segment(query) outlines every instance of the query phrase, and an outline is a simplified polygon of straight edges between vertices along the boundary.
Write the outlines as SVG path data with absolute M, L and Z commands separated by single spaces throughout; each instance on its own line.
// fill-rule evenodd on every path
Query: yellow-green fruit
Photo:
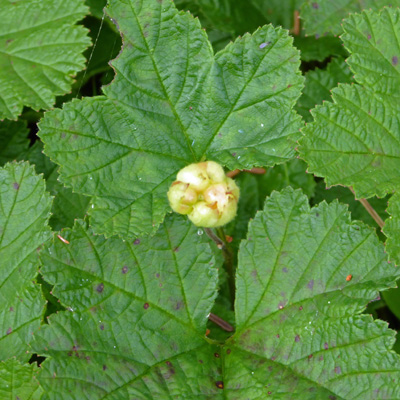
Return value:
M 239 196 L 239 189 L 234 181 L 226 176 L 222 167 L 218 163 L 211 161 L 188 165 L 177 173 L 177 179 L 171 186 L 168 193 L 168 198 L 172 209 L 181 214 L 187 214 L 189 218 L 195 225 L 205 227 L 216 227 L 224 225 L 231 221 L 236 215 Z
M 193 208 L 192 212 L 188 216 L 191 221 L 197 226 L 206 227 L 213 227 L 218 226 L 219 219 L 219 214 L 217 210 L 212 208 L 205 202 L 198 202 Z
M 187 214 L 193 210 L 191 206 L 197 202 L 197 192 L 189 187 L 190 185 L 187 183 L 176 181 L 171 186 L 168 192 L 168 197 L 170 204 L 171 208 L 176 212 L 182 214 Z

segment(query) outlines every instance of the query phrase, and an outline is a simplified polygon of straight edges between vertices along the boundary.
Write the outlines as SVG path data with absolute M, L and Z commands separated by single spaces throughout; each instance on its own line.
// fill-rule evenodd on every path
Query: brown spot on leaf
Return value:
M 20 187 L 18 183 L 16 182 L 13 183 L 13 187 L 15 190 L 19 190 L 19 186 Z
M 284 267 L 283 269 L 282 267 L 282 272 L 287 273 L 288 273 L 288 268 Z
M 398 64 L 398 58 L 397 56 L 393 56 L 392 58 L 392 62 L 393 66 L 397 66 Z
M 97 286 L 96 290 L 97 292 L 102 293 L 104 289 L 104 285 L 105 284 L 101 283 Z
M 106 364 L 105 366 L 104 364 L 102 368 L 103 370 L 104 372 L 107 368 Z
M 334 370 L 336 374 L 341 374 L 341 367 L 337 366 L 336 366 Z
M 222 381 L 216 381 L 215 383 L 217 388 L 222 389 L 224 388 L 224 385 Z
M 13 312 L 14 310 L 13 306 L 12 308 L 11 306 L 9 309 L 10 312 Z
M 135 245 L 139 245 L 140 243 L 140 239 L 139 238 L 137 239 L 132 243 Z
M 319 4 L 315 2 L 314 3 L 313 1 L 312 6 L 314 9 L 319 9 Z
M 128 272 L 128 267 L 126 266 L 125 265 L 122 269 L 122 273 L 125 274 Z
M 101 324 L 100 327 L 101 330 L 104 330 L 105 328 L 104 324 Z
M 324 345 L 324 349 L 327 350 L 329 349 L 329 346 L 327 342 L 325 342 Z
M 301 336 L 297 335 L 295 337 L 295 342 L 299 342 L 300 341 L 300 337 Z
M 12 328 L 11 327 L 7 329 L 6 334 L 8 335 L 12 333 Z
M 183 301 L 179 300 L 181 301 L 177 301 L 177 302 L 174 308 L 176 309 L 174 310 L 179 310 L 184 307 L 184 305 Z
M 218 358 L 221 356 L 217 353 L 214 353 L 214 355 L 217 359 Z
M 147 303 L 145 303 L 143 307 L 146 311 L 149 307 L 149 304 Z
M 314 285 L 314 281 L 312 278 L 312 281 L 311 279 L 307 285 L 308 289 L 312 290 Z

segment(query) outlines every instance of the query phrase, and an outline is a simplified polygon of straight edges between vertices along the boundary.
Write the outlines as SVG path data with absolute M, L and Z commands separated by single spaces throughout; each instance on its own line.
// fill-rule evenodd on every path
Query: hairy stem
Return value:
M 211 228 L 204 228 L 205 233 L 209 236 L 208 237 L 214 241 L 219 249 L 223 249 L 224 245 L 224 242 L 215 234 Z
M 364 207 L 371 216 L 373 218 L 380 228 L 383 228 L 384 226 L 384 222 L 380 216 L 366 199 L 358 199 L 356 198 Z M 350 189 L 355 196 L 355 193 L 352 187 L 350 187 Z
M 300 35 L 301 28 L 300 27 L 300 18 L 299 11 L 297 10 L 294 11 L 293 22 L 293 27 L 291 31 L 293 34 L 297 36 Z
M 266 170 L 263 168 L 255 167 L 249 170 L 243 170 L 244 172 L 248 172 L 257 175 L 261 175 L 266 173 Z M 231 178 L 235 177 L 237 175 L 242 171 L 238 169 L 236 169 L 232 171 L 229 171 L 226 175 Z

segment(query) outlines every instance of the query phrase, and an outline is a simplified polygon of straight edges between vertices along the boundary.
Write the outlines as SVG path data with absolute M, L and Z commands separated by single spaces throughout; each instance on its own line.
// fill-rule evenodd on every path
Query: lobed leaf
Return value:
M 169 209 L 166 193 L 177 172 L 185 165 L 205 159 L 215 160 L 231 169 L 281 163 L 293 157 L 292 139 L 297 138 L 301 122 L 292 109 L 300 93 L 302 78 L 298 69 L 299 57 L 286 31 L 268 26 L 259 29 L 252 35 L 247 34 L 213 57 L 212 49 L 198 22 L 186 13 L 178 12 L 170 0 L 149 0 L 145 5 L 139 0 L 112 1 L 107 12 L 118 24 L 124 43 L 120 57 L 111 63 L 117 74 L 112 84 L 104 88 L 105 95 L 67 103 L 63 109 L 48 112 L 40 124 L 40 135 L 45 143 L 45 152 L 60 165 L 61 180 L 76 192 L 93 196 L 92 223 L 96 232 L 131 237 L 155 231 Z
M 33 331 L 39 327 L 44 309 L 44 301 L 39 286 L 35 285 L 33 281 L 38 272 L 37 248 L 50 237 L 50 231 L 47 224 L 50 215 L 51 197 L 45 191 L 45 181 L 35 173 L 33 167 L 26 163 L 9 163 L 0 169 L 0 301 L 2 305 L 0 312 L 0 360 L 6 360 L 14 355 L 23 361 L 29 360 L 28 349 L 28 344 L 31 340 Z
M 23 106 L 29 106 L 36 110 L 43 109 L 48 109 L 55 103 L 55 96 L 64 94 L 70 90 L 72 82 L 71 77 L 84 67 L 85 60 L 81 53 L 90 45 L 90 40 L 87 36 L 87 31 L 81 26 L 75 25 L 75 22 L 83 18 L 87 12 L 82 0 L 27 0 L 15 2 L 2 1 L 0 7 L 0 18 L 2 22 L 0 29 L 0 119 L 8 118 L 15 119 L 21 114 Z
M 369 11 L 353 16 L 344 24 L 345 34 L 345 43 L 351 52 L 361 52 L 353 58 L 351 65 L 357 75 L 367 86 L 363 87 L 358 85 L 350 86 L 342 85 L 332 91 L 333 103 L 326 103 L 312 111 L 315 120 L 303 130 L 305 137 L 301 139 L 300 154 L 308 162 L 310 171 L 320 176 L 324 176 L 329 186 L 339 184 L 353 187 L 358 198 L 376 195 L 382 197 L 398 188 L 400 183 L 397 171 L 399 167 L 400 147 L 398 101 L 395 101 L 394 90 L 398 76 L 392 73 L 381 79 L 379 86 L 376 76 L 382 72 L 382 65 L 388 65 L 387 54 L 397 52 L 397 37 L 400 33 L 400 11 L 386 8 L 379 14 Z M 356 36 L 355 30 L 368 41 L 368 36 L 383 29 L 381 40 L 371 41 L 369 45 L 363 47 L 351 39 Z M 359 67 L 356 60 L 369 58 L 368 52 L 374 54 L 374 59 L 370 65 L 370 78 L 366 78 L 365 71 Z M 398 21 L 391 30 L 384 30 L 383 26 L 389 20 Z M 368 32 L 363 27 L 370 22 Z M 368 87 L 373 81 L 377 86 Z
M 355 78 L 358 83 L 370 88 L 375 92 L 389 95 L 394 97 L 393 101 L 398 101 L 400 96 L 399 90 L 400 84 L 400 43 L 398 38 L 400 33 L 400 9 L 395 9 L 386 8 L 380 13 L 376 13 L 368 10 L 361 15 L 352 15 L 344 21 L 343 28 L 345 33 L 342 36 L 342 40 L 351 53 L 347 63 L 355 74 Z
M 94 235 L 84 222 L 77 222 L 73 230 L 67 230 L 62 233 L 71 244 L 64 243 L 56 239 L 49 247 L 41 252 L 42 274 L 54 287 L 53 292 L 70 311 L 49 317 L 49 325 L 43 326 L 36 337 L 32 348 L 48 357 L 42 365 L 43 370 L 39 378 L 45 392 L 44 399 L 70 399 L 83 398 L 87 399 L 164 398 L 175 395 L 179 398 L 192 398 L 203 393 L 215 394 L 219 390 L 213 380 L 218 368 L 214 361 L 216 348 L 207 343 L 205 333 L 207 318 L 216 295 L 217 267 L 213 252 L 202 236 L 196 234 L 197 229 L 182 217 L 168 218 L 153 238 L 142 238 L 126 242 L 116 238 L 105 239 Z
M 237 332 L 227 345 L 230 350 L 225 359 L 226 389 L 230 399 L 274 397 L 285 399 L 293 398 L 310 399 L 320 398 L 335 399 L 369 399 L 398 398 L 400 393 L 397 381 L 400 375 L 400 359 L 390 348 L 394 342 L 394 332 L 389 330 L 386 323 L 359 314 L 368 302 L 376 298 L 379 290 L 393 286 L 400 272 L 387 262 L 382 245 L 371 228 L 350 220 L 347 207 L 336 202 L 328 205 L 324 202 L 310 210 L 307 198 L 299 191 L 288 188 L 279 193 L 274 192 L 249 226 L 248 239 L 241 244 L 237 277 L 236 316 Z
M 38 353 L 46 356 L 39 379 L 45 391 L 44 399 L 123 399 L 133 397 L 137 399 L 177 398 L 222 399 L 297 398 L 306 399 L 327 398 L 341 400 L 398 398 L 400 394 L 397 382 L 400 376 L 400 357 L 390 350 L 394 340 L 394 334 L 383 322 L 361 314 L 367 303 L 377 297 L 378 291 L 393 286 L 400 273 L 392 264 L 388 264 L 381 244 L 372 229 L 351 220 L 346 206 L 335 202 L 329 205 L 324 202 L 310 210 L 307 197 L 288 187 L 280 193 L 274 192 L 250 224 L 247 239 L 241 243 L 237 276 L 236 316 L 237 332 L 222 346 L 204 337 L 206 319 L 216 295 L 217 275 L 213 252 L 196 229 L 181 217 L 168 218 L 154 237 L 137 239 L 133 243 L 94 235 L 84 222 L 78 222 L 72 231 L 64 232 L 70 245 L 57 240 L 41 253 L 42 271 L 54 288 L 53 292 L 70 311 L 51 316 L 48 323 L 37 333 L 33 347 Z

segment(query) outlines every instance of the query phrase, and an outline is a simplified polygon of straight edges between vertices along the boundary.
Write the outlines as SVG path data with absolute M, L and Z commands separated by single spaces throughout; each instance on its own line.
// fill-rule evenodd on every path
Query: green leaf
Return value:
M 396 98 L 397 104 L 400 96 L 399 86 L 400 88 L 400 46 L 398 39 L 400 32 L 400 9 L 395 9 L 386 8 L 380 13 L 376 13 L 368 10 L 361 15 L 352 15 L 344 21 L 343 28 L 345 32 L 342 38 L 345 45 L 349 50 L 352 53 L 348 60 L 349 65 L 354 72 L 356 81 L 365 86 L 371 88 L 374 92 L 387 94 Z
M 91 44 L 87 32 L 82 26 L 75 25 L 75 22 L 83 18 L 88 10 L 81 0 L 26 0 L 16 2 L 2 1 L 0 7 L 0 18 L 2 22 L 0 29 L 0 119 L 8 118 L 15 119 L 21 114 L 23 106 L 29 106 L 36 110 L 49 108 L 55 103 L 55 96 L 64 94 L 70 90 L 72 82 L 72 76 L 84 67 L 85 58 L 80 54 Z
M 24 121 L 9 121 L 5 120 L 5 121 L 0 122 L 0 166 L 4 165 L 6 162 L 15 160 L 29 147 L 28 130 Z
M 301 12 L 301 17 L 304 21 L 304 27 L 308 35 L 309 34 L 315 34 L 322 35 L 329 33 L 336 35 L 342 33 L 342 29 L 341 25 L 343 18 L 347 18 L 350 13 L 360 12 L 364 10 L 371 9 L 377 11 L 390 3 L 393 7 L 399 6 L 400 4 L 399 0 L 391 0 L 389 3 L 388 0 L 365 0 L 361 1 L 357 0 L 338 0 L 334 1 L 328 0 L 309 0 L 303 4 Z
M 128 237 L 154 232 L 169 209 L 166 193 L 176 174 L 185 165 L 204 159 L 214 160 L 232 169 L 281 163 L 293 157 L 292 140 L 297 138 L 301 121 L 292 109 L 299 95 L 303 80 L 299 71 L 299 55 L 286 31 L 268 26 L 259 29 L 252 35 L 247 34 L 213 57 L 211 47 L 197 20 L 186 13 L 178 12 L 170 0 L 149 0 L 144 7 L 140 0 L 130 0 L 126 2 L 112 1 L 107 12 L 117 21 L 124 39 L 124 46 L 120 57 L 112 62 L 116 75 L 114 82 L 103 89 L 106 95 L 67 103 L 63 109 L 48 112 L 40 124 L 40 135 L 45 144 L 45 152 L 60 165 L 61 180 L 76 192 L 93 196 L 92 223 L 96 232 L 108 235 L 118 234 Z
M 32 400 L 40 400 L 42 395 L 42 390 L 38 383 L 36 375 L 38 374 L 39 370 L 35 365 L 20 364 L 16 359 L 11 359 L 6 362 L 0 362 L 0 396 L 2 400 L 23 400 L 27 399 Z
M 33 280 L 38 272 L 37 248 L 50 237 L 50 231 L 47 224 L 50 215 L 51 197 L 45 191 L 45 181 L 34 173 L 34 168 L 27 163 L 9 163 L 0 169 L 0 300 L 2 306 L 0 312 L 0 360 L 5 360 L 15 355 L 24 362 L 29 359 L 27 344 L 31 341 L 33 331 L 39 327 L 44 308 L 44 301 L 39 286 L 34 284 Z
M 55 239 L 53 244 L 41 252 L 42 274 L 54 287 L 53 292 L 70 311 L 50 316 L 48 325 L 42 326 L 33 346 L 36 351 L 48 357 L 42 365 L 42 372 L 39 378 L 46 393 L 44 399 L 75 399 L 79 398 L 96 399 L 107 396 L 117 399 L 135 398 L 139 399 L 176 397 L 181 398 L 193 398 L 204 390 L 211 395 L 219 391 L 212 378 L 218 372 L 214 361 L 216 348 L 207 343 L 205 335 L 207 318 L 216 295 L 217 267 L 212 250 L 192 224 L 177 215 L 167 219 L 153 238 L 142 238 L 127 242 L 115 238 L 105 239 L 101 236 L 93 236 L 92 231 L 87 229 L 84 222 L 77 222 L 73 230 L 68 230 L 63 233 L 70 245 Z
M 389 206 L 387 210 L 390 216 L 385 222 L 385 225 L 383 229 L 384 234 L 387 236 L 386 249 L 389 255 L 390 259 L 394 261 L 398 265 L 400 265 L 400 205 L 400 194 L 396 193 L 389 201 Z
M 46 356 L 39 379 L 45 391 L 44 400 L 87 398 L 140 399 L 173 398 L 253 399 L 266 397 L 311 399 L 332 397 L 340 400 L 398 398 L 400 393 L 397 381 L 400 376 L 399 356 L 390 351 L 395 334 L 381 321 L 360 314 L 368 302 L 376 298 L 378 291 L 393 286 L 400 273 L 392 264 L 388 264 L 381 244 L 372 229 L 350 220 L 347 207 L 336 202 L 309 209 L 307 196 L 288 187 L 280 193 L 274 192 L 250 225 L 248 237 L 241 245 L 237 275 L 236 333 L 220 348 L 204 336 L 206 320 L 216 294 L 217 274 L 213 252 L 195 228 L 178 216 L 167 219 L 153 238 L 141 238 L 133 242 L 93 235 L 83 222 L 77 223 L 73 231 L 64 232 L 69 245 L 57 240 L 41 253 L 43 275 L 55 286 L 53 291 L 70 311 L 53 315 L 37 334 L 33 346 L 38 353 Z
M 297 112 L 302 115 L 307 122 L 312 121 L 312 117 L 309 110 L 313 108 L 318 104 L 322 104 L 323 101 L 329 99 L 331 94 L 331 90 L 340 83 L 352 83 L 351 73 L 344 60 L 335 58 L 327 66 L 324 70 L 317 68 L 306 73 L 305 76 L 305 86 L 302 95 L 298 101 L 296 108 Z
M 383 197 L 400 186 L 400 178 L 397 172 L 400 166 L 399 112 L 398 101 L 394 99 L 393 89 L 399 76 L 392 73 L 388 79 L 384 78 L 373 87 L 369 87 L 341 85 L 332 91 L 333 103 L 326 103 L 312 111 L 315 121 L 303 130 L 305 137 L 301 140 L 300 155 L 309 163 L 309 171 L 325 178 L 328 186 L 340 184 L 353 187 L 358 198 L 376 195 Z M 379 35 L 380 29 L 385 31 L 380 42 L 371 41 L 367 48 L 349 40 L 351 34 L 345 33 L 346 45 L 351 52 L 360 51 L 353 59 L 352 66 L 355 72 L 368 85 L 373 82 L 377 73 L 385 73 L 381 66 L 387 64 L 387 53 L 397 53 L 396 36 L 400 36 L 400 10 L 384 9 L 379 15 L 369 11 L 352 17 L 343 25 L 346 32 L 358 30 L 360 35 L 364 35 L 366 42 L 370 33 Z M 367 53 L 375 54 L 374 60 L 369 66 L 371 78 L 365 78 L 364 73 L 357 65 L 356 59 L 365 58 Z M 384 22 L 398 21 L 391 30 L 384 29 Z M 383 39 L 390 49 L 384 53 L 379 48 Z M 372 23 L 367 32 L 363 29 L 368 20 Z
M 229 344 L 230 355 L 225 358 L 224 371 L 227 377 L 225 384 L 229 398 L 267 398 L 267 393 L 275 398 L 328 399 L 346 399 L 399 398 L 400 389 L 396 382 L 400 376 L 400 359 L 390 349 L 394 342 L 395 332 L 388 330 L 387 324 L 364 315 L 358 315 L 368 302 L 376 298 L 379 290 L 393 285 L 400 272 L 392 265 L 387 263 L 382 244 L 378 240 L 373 230 L 361 223 L 351 222 L 347 207 L 336 202 L 328 205 L 324 202 L 310 210 L 307 197 L 289 187 L 280 193 L 274 192 L 266 202 L 265 207 L 250 224 L 247 240 L 241 245 L 237 275 L 236 317 L 237 331 Z
M 59 175 L 57 171 L 57 165 L 52 162 L 48 157 L 43 154 L 43 147 L 42 142 L 38 141 L 24 154 L 23 158 L 34 164 L 37 173 L 42 174 L 46 181 L 46 189 L 54 198 L 52 209 L 52 215 L 49 222 L 51 226 L 54 230 L 60 230 L 67 227 L 72 227 L 75 219 L 83 218 L 87 212 L 90 201 L 90 197 L 74 193 L 70 188 L 66 188 L 59 180 Z

